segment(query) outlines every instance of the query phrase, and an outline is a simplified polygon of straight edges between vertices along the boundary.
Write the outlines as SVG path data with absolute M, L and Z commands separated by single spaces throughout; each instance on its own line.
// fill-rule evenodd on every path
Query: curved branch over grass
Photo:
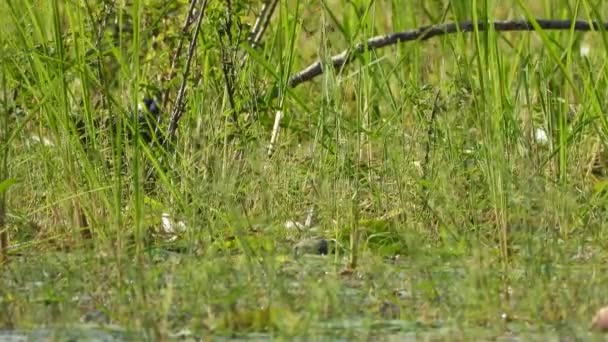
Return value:
M 340 69 L 354 60 L 356 56 L 361 54 L 366 51 L 371 51 L 399 43 L 418 40 L 419 41 L 427 40 L 434 37 L 441 36 L 458 32 L 471 32 L 475 30 L 475 22 L 468 21 L 457 23 L 450 23 L 426 26 L 415 29 L 378 36 L 372 37 L 365 42 L 359 44 L 336 55 L 331 58 L 331 63 L 335 69 Z M 535 21 L 540 29 L 547 30 L 564 30 L 585 31 L 608 30 L 608 22 L 604 23 L 593 21 L 591 22 L 579 20 L 564 20 L 536 19 Z M 487 30 L 492 24 L 495 31 L 536 31 L 535 26 L 532 21 L 524 20 L 513 20 L 511 21 L 496 21 L 491 23 L 481 22 L 477 22 L 477 30 L 482 31 Z M 288 85 L 293 88 L 320 75 L 324 72 L 323 62 L 319 60 L 292 76 L 289 81 Z

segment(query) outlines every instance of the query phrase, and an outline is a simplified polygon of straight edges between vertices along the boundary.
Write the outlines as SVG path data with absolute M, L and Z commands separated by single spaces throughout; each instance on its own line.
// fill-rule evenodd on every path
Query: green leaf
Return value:
M 0 183 L 0 193 L 2 193 L 6 191 L 9 187 L 15 183 L 16 183 L 16 180 L 13 178 L 9 178 L 7 179 L 6 179 Z

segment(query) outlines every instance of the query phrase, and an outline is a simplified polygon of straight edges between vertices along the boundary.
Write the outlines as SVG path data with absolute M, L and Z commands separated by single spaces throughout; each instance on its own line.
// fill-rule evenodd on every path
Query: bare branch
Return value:
M 279 0 L 269 0 L 265 2 L 259 15 L 256 20 L 247 40 L 252 48 L 256 48 L 261 40 L 263 35 L 270 23 L 271 19 Z M 244 65 L 248 57 L 247 53 L 242 55 L 241 62 L 241 66 Z
M 472 32 L 475 28 L 475 23 L 471 21 L 456 23 L 450 23 L 426 26 L 415 29 L 378 36 L 370 38 L 366 42 L 357 44 L 355 47 L 346 50 L 332 57 L 331 62 L 334 68 L 339 69 L 353 61 L 356 56 L 361 54 L 366 51 L 371 51 L 399 43 L 418 40 L 423 41 L 435 37 L 460 32 Z M 579 20 L 574 21 L 570 20 L 559 20 L 535 19 L 539 27 L 545 30 L 567 30 L 572 29 L 576 31 L 608 30 L 608 23 L 590 22 Z M 488 29 L 489 25 L 493 25 L 495 31 L 534 31 L 535 29 L 531 21 L 525 20 L 515 20 L 511 21 L 496 21 L 491 23 L 481 22 L 476 23 L 479 31 L 484 31 Z M 319 60 L 292 76 L 289 81 L 288 85 L 293 88 L 320 75 L 325 71 L 322 62 Z
M 279 1 L 280 0 L 268 0 L 264 5 L 260 14 L 255 22 L 248 40 L 248 41 L 254 49 L 260 41 L 269 24 L 275 9 Z

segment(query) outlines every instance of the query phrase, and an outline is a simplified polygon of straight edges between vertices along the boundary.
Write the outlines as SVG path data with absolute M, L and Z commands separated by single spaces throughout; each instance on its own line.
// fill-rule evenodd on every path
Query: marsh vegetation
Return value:
M 362 49 L 343 67 L 332 67 L 331 57 L 376 35 L 450 22 L 548 18 L 608 22 L 608 7 L 601 2 L 576 1 L 508 2 L 315 0 L 281 1 L 271 12 L 264 32 L 251 35 L 264 5 L 263 1 L 0 1 L 0 121 L 1 127 L 0 330 L 61 338 L 85 329 L 106 339 L 252 338 L 369 340 L 471 339 L 571 340 L 603 338 L 589 327 L 595 311 L 608 303 L 606 263 L 608 238 L 607 177 L 608 36 L 602 27 L 590 32 L 536 29 L 531 32 L 498 32 L 489 26 L 371 50 Z M 291 77 L 317 60 L 324 66 L 322 75 L 296 85 Z

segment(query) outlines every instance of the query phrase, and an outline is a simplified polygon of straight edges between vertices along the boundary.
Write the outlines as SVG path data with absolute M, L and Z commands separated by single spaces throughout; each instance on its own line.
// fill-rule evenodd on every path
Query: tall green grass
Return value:
M 6 199 L 6 222 L 0 231 L 10 237 L 2 272 L 0 328 L 72 324 L 91 309 L 103 310 L 114 323 L 161 339 L 186 326 L 197 334 L 264 332 L 282 337 L 347 333 L 346 323 L 362 318 L 366 330 L 389 334 L 373 325 L 386 301 L 397 304 L 404 331 L 431 330 L 436 326 L 459 329 L 463 335 L 487 336 L 532 326 L 543 332 L 565 327 L 565 334 L 586 338 L 587 317 L 604 302 L 602 265 L 605 236 L 606 46 L 605 32 L 546 32 L 502 33 L 491 30 L 446 36 L 363 53 L 342 70 L 327 69 L 321 77 L 291 90 L 288 77 L 316 59 L 323 60 L 374 35 L 447 21 L 552 18 L 606 19 L 606 7 L 586 2 L 504 3 L 480 1 L 458 3 L 395 1 L 282 1 L 259 49 L 238 45 L 254 15 L 249 9 L 258 3 L 233 2 L 229 21 L 224 3 L 209 1 L 188 80 L 184 111 L 175 140 L 161 147 L 162 135 L 150 145 L 143 141 L 133 115 L 143 97 L 167 92 L 171 101 L 164 103 L 160 131 L 165 132 L 187 59 L 182 55 L 174 73 L 168 67 L 179 40 L 190 35 L 180 32 L 188 4 L 137 0 L 127 4 L 10 1 L 0 4 L 1 32 L 2 158 L 0 192 Z M 335 255 L 324 258 L 292 256 L 295 242 L 313 235 L 336 241 Z M 160 219 L 163 212 L 186 222 L 187 229 L 174 237 L 162 232 Z M 312 207 L 314 228 L 291 231 L 283 226 L 287 220 L 303 221 Z M 283 112 L 278 139 L 270 156 L 267 151 L 277 109 Z M 234 89 L 227 85 L 226 64 L 234 68 Z M 250 53 L 243 66 L 236 51 Z M 580 55 L 580 46 L 590 46 L 589 55 Z M 155 174 L 153 187 L 146 176 L 150 169 Z M 546 132 L 547 142 L 536 136 L 538 130 Z M 272 88 L 278 96 L 268 101 Z

